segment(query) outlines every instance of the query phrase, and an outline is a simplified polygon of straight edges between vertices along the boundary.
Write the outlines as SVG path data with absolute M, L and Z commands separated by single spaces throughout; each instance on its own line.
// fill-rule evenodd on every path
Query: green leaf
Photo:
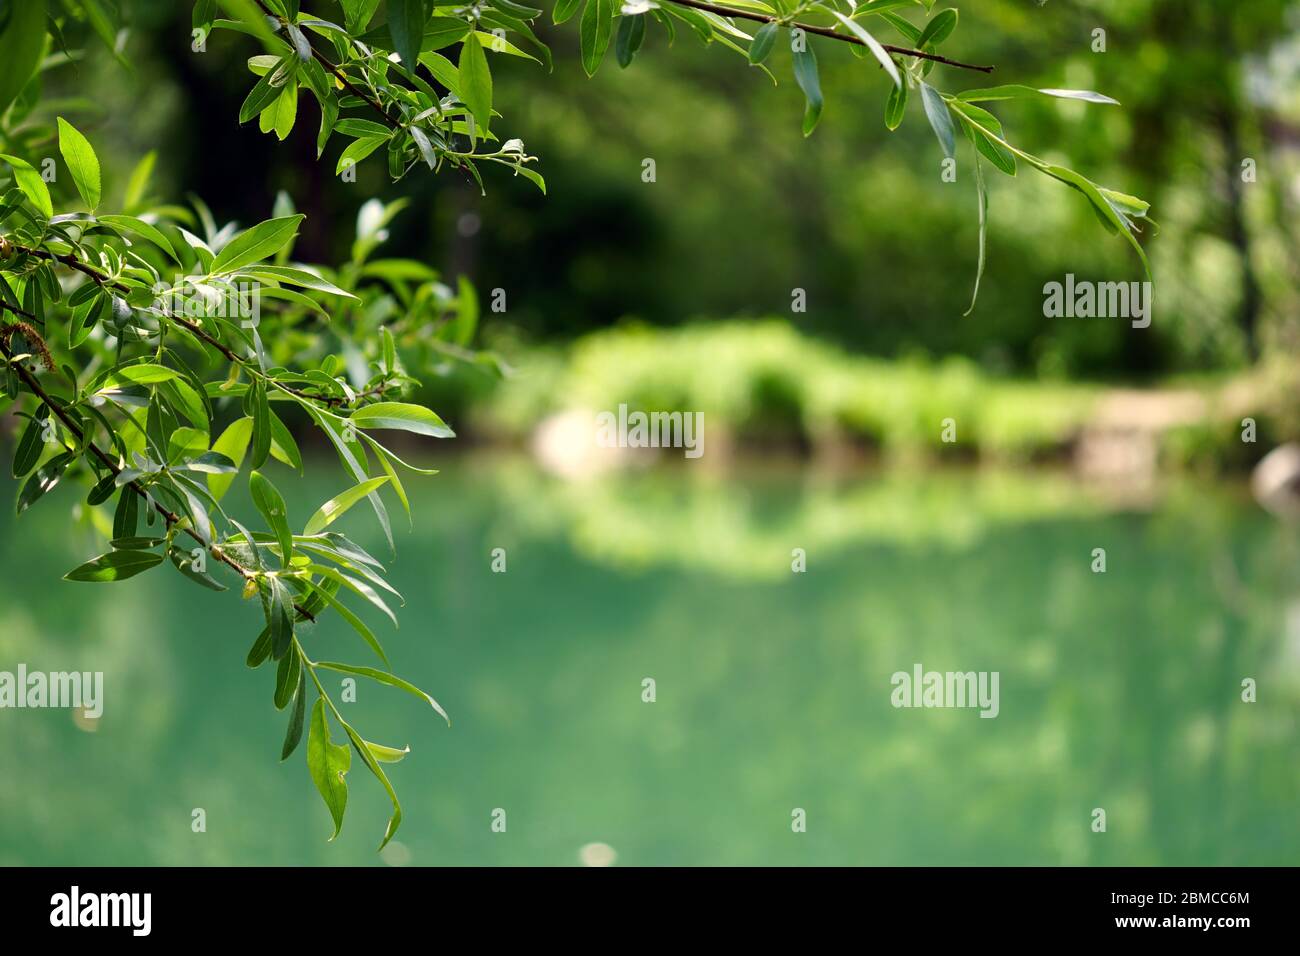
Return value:
M 286 760 L 296 749 L 301 739 L 304 725 L 306 688 L 305 679 L 300 672 L 294 699 L 294 703 L 282 748 L 281 761 Z
M 258 380 L 252 387 L 249 393 L 253 422 L 252 453 L 251 465 L 255 469 L 261 468 L 269 455 L 271 443 L 271 413 L 264 385 Z
M 175 249 L 163 233 L 154 226 L 136 217 L 125 215 L 103 215 L 98 217 L 99 222 L 112 226 L 118 229 L 132 232 L 156 245 L 167 255 L 173 259 L 179 261 Z
M 424 33 L 425 24 L 429 18 L 429 8 L 426 4 L 426 0 L 388 0 L 388 24 L 394 50 L 398 53 L 403 65 L 413 71 L 417 62 Z
M 237 471 L 242 464 L 248 448 L 253 429 L 253 420 L 249 417 L 241 417 L 230 424 L 212 446 L 212 450 L 222 454 L 232 461 Z M 227 492 L 234 479 L 233 474 L 210 474 L 207 478 L 208 489 L 213 498 L 219 501 Z
M 365 745 L 375 759 L 380 762 L 389 763 L 400 762 L 410 751 L 409 747 L 399 749 L 373 743 L 365 740 Z
M 754 34 L 748 53 L 749 62 L 756 65 L 764 62 L 770 54 L 780 30 L 780 25 L 775 22 L 769 22 L 762 25 Z
M 13 169 L 16 185 L 46 219 L 53 217 L 53 208 L 50 194 L 46 184 L 38 171 L 23 159 L 7 154 L 0 154 L 0 158 L 8 162 Z
M 263 222 L 241 233 L 229 242 L 217 256 L 209 270 L 210 275 L 224 275 L 272 256 L 295 236 L 299 225 L 305 217 L 302 213 Z
M 582 63 L 587 76 L 593 76 L 609 46 L 613 28 L 613 18 L 616 0 L 587 0 L 580 22 L 580 46 Z
M 25 87 L 35 71 L 45 50 L 46 17 L 46 0 L 12 0 L 4 4 L 7 14 L 0 32 L 0 113 L 4 112 Z
M 1093 91 L 1058 89 L 1038 89 L 1024 85 L 1012 84 L 988 88 L 971 90 L 958 94 L 958 98 L 966 102 L 975 102 L 1030 97 L 1042 95 L 1057 98 L 1072 99 L 1104 105 L 1120 105 L 1118 100 Z
M 276 659 L 282 659 L 288 653 L 293 637 L 293 622 L 294 612 L 292 595 L 287 586 L 278 577 L 269 577 L 270 592 L 269 619 L 268 624 L 270 629 L 273 655 Z
M 16 511 L 19 515 L 33 505 L 37 500 L 56 487 L 74 457 L 72 453 L 66 453 L 55 457 L 39 468 L 30 476 L 20 492 L 17 502 Z
M 390 480 L 389 476 L 386 475 L 364 481 L 348 489 L 339 495 L 324 503 L 309 520 L 303 530 L 303 535 L 312 535 L 321 531 L 359 501 Z
M 615 41 L 616 58 L 621 68 L 625 68 L 630 65 L 635 54 L 639 50 L 644 39 L 646 19 L 645 14 L 621 15 Z
M 803 135 L 807 137 L 812 133 L 819 121 L 823 106 L 823 99 L 820 84 L 816 58 L 811 45 L 792 52 L 795 80 L 806 97 L 806 105 L 802 128 Z
M 325 711 L 324 698 L 318 697 L 313 709 L 307 744 L 307 763 L 310 775 L 329 811 L 334 823 L 334 831 L 330 838 L 331 842 L 339 834 L 345 813 L 348 793 L 345 777 L 350 768 L 351 752 L 347 746 L 332 744 Z
M 269 69 L 258 80 L 252 88 L 241 106 L 239 114 L 239 123 L 242 124 L 261 114 L 281 96 L 291 77 L 296 73 L 299 61 L 295 54 L 290 53 L 281 58 L 275 68 Z
M 277 670 L 274 704 L 277 710 L 283 710 L 290 703 L 302 680 L 302 668 L 300 656 L 293 648 L 280 657 L 280 661 Z
M 284 499 L 272 483 L 258 471 L 252 471 L 249 480 L 250 491 L 255 505 L 277 538 L 280 546 L 282 566 L 288 568 L 292 556 L 292 535 L 287 518 L 287 510 Z
M 980 286 L 986 263 L 986 241 L 988 206 L 988 197 L 982 171 L 982 166 L 977 155 L 975 161 L 975 171 L 979 209 L 978 223 L 979 227 L 979 246 L 977 270 L 971 303 L 964 316 L 969 316 L 974 310 L 978 297 Z
M 59 133 L 59 149 L 72 175 L 74 183 L 80 195 L 92 212 L 98 206 L 101 196 L 101 174 L 99 161 L 91 145 L 81 132 L 61 117 L 57 117 L 57 122 Z
M 272 648 L 271 634 L 269 626 L 262 630 L 250 649 L 246 658 L 246 665 L 251 668 L 257 668 L 270 657 Z
M 458 67 L 462 100 L 471 112 L 480 131 L 484 132 L 488 130 L 491 118 L 493 93 L 492 77 L 483 48 L 476 34 L 472 33 L 465 38 L 462 47 Z
M 552 14 L 553 22 L 558 25 L 564 23 L 572 17 L 582 2 L 582 0 L 557 0 Z
M 335 662 L 316 662 L 316 667 L 365 677 L 395 688 L 403 690 L 427 703 L 450 725 L 450 719 L 438 702 L 414 685 L 390 673 L 368 667 L 351 665 Z
M 379 402 L 356 409 L 349 418 L 358 428 L 397 429 L 438 438 L 454 437 L 454 433 L 439 416 L 425 407 L 413 404 L 393 402 Z
M 65 580 L 91 582 L 110 582 L 124 580 L 155 567 L 162 562 L 163 556 L 154 552 L 125 550 L 115 550 L 100 556 L 76 568 L 65 575 Z
M 168 549 L 168 556 L 179 572 L 196 583 L 215 591 L 224 591 L 229 589 L 222 584 L 205 571 L 201 572 L 195 569 L 192 555 L 177 547 L 173 547 Z
M 39 413 L 30 419 L 18 443 L 13 461 L 12 474 L 14 478 L 21 478 L 27 475 L 37 464 L 44 448 L 43 434 L 45 430 L 45 417 Z
M 922 49 L 932 49 L 942 43 L 953 31 L 957 25 L 959 12 L 955 9 L 946 9 L 933 17 L 927 25 L 916 42 L 917 46 Z
M 955 137 L 949 110 L 941 95 L 927 84 L 921 82 L 922 100 L 926 115 L 944 151 L 946 157 L 953 158 L 955 154 Z
M 897 129 L 904 118 L 908 95 L 908 89 L 906 84 L 902 84 L 891 89 L 887 102 L 885 120 L 887 128 L 892 131 Z

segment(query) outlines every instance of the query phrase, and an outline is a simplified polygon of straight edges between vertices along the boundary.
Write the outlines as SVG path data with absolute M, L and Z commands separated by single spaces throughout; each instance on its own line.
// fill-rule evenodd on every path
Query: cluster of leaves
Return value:
M 382 766 L 407 752 L 364 740 L 342 717 L 317 677 L 320 669 L 366 677 L 409 692 L 443 713 L 431 697 L 392 674 L 381 644 L 350 604 L 360 601 L 395 621 L 383 564 L 331 526 L 342 513 L 365 500 L 392 544 L 386 492 L 410 513 L 399 471 L 411 470 L 376 433 L 394 429 L 439 439 L 453 433 L 431 409 L 399 399 L 415 382 L 404 369 L 449 360 L 499 365 L 498 359 L 471 351 L 478 310 L 472 286 L 448 287 L 421 262 L 373 256 L 402 204 L 371 201 L 361 209 L 351 259 L 335 271 L 291 261 L 301 217 L 283 194 L 271 219 L 245 230 L 219 225 L 204 204 L 166 205 L 147 198 L 152 155 L 132 175 L 117 213 L 103 213 L 100 165 L 90 142 L 63 117 L 53 125 L 36 118 L 41 73 L 71 59 L 61 35 L 64 23 L 84 23 L 121 60 L 122 34 L 106 0 L 60 0 L 58 12 L 40 0 L 0 0 L 0 162 L 12 181 L 0 196 L 0 358 L 4 401 L 27 420 L 13 462 L 22 513 L 59 484 L 80 479 L 88 488 L 83 516 L 109 540 L 109 550 L 68 573 L 70 580 L 115 583 L 167 563 L 198 585 L 225 591 L 212 561 L 236 575 L 246 599 L 258 598 L 266 623 L 247 656 L 251 666 L 275 662 L 275 705 L 290 712 L 282 756 L 295 752 L 306 729 L 308 768 L 339 829 L 346 804 L 346 774 L 354 751 L 394 801 L 385 844 L 401 822 L 401 807 Z M 546 189 L 520 139 L 498 138 L 489 53 L 551 63 L 550 51 L 533 30 L 542 10 L 510 0 L 387 0 L 379 21 L 380 0 L 338 0 L 342 24 L 303 10 L 299 0 L 196 0 L 193 13 L 196 43 L 218 28 L 254 36 L 267 51 L 248 60 L 254 81 L 238 117 L 284 139 L 294 129 L 303 88 L 319 103 L 318 156 L 335 133 L 346 138 L 337 173 L 384 148 L 391 177 L 399 180 L 417 165 L 464 170 L 482 185 L 480 164 L 500 164 Z M 578 15 L 582 64 L 593 75 L 611 46 L 621 67 L 631 64 L 653 19 L 674 39 L 678 29 L 738 53 L 767 74 L 778 39 L 788 35 L 792 73 L 806 99 L 803 132 L 811 135 L 824 109 L 812 39 L 845 41 L 893 84 L 884 109 L 887 127 L 897 129 L 915 91 L 947 157 L 955 154 L 957 124 L 973 146 L 980 205 L 981 257 L 987 206 L 983 161 L 1012 176 L 1025 163 L 1083 193 L 1107 228 L 1136 241 L 1148 205 L 1011 145 L 999 120 L 979 103 L 1042 95 L 1113 104 L 1097 93 L 1004 86 L 949 94 L 928 82 L 934 67 L 974 68 L 937 52 L 957 27 L 957 10 L 933 11 L 934 0 L 730 0 L 556 0 L 551 19 L 558 25 Z M 336 451 L 351 484 L 294 532 L 283 497 L 266 471 L 273 461 L 300 471 L 304 465 L 286 417 L 317 427 Z M 318 617 L 332 609 L 356 630 L 383 668 L 311 660 L 303 645 Z M 86 211 L 59 214 L 38 157 L 54 138 Z M 243 468 L 264 530 L 255 532 L 225 510 L 222 500 Z M 880 42 L 871 29 L 890 29 L 908 46 Z M 330 737 L 331 713 L 352 749 Z M 317 694 L 309 724 L 305 702 L 313 686 Z
M 274 703 L 290 713 L 281 759 L 295 752 L 306 732 L 307 766 L 339 829 L 347 802 L 346 770 L 355 751 L 394 802 L 384 843 L 399 826 L 402 810 L 383 766 L 408 752 L 365 740 L 340 713 L 319 679 L 321 669 L 362 677 L 408 692 L 447 717 L 433 698 L 393 673 L 380 641 L 356 609 L 368 607 L 396 622 L 384 564 L 332 525 L 352 507 L 366 501 L 392 544 L 387 492 L 410 514 L 400 472 L 433 473 L 402 461 L 383 434 L 394 429 L 430 438 L 452 437 L 452 431 L 432 409 L 399 399 L 416 381 L 404 372 L 408 359 L 428 365 L 426 355 L 483 362 L 468 346 L 478 316 L 472 287 L 452 291 L 420 262 L 374 256 L 401 204 L 366 203 L 359 215 L 352 259 L 337 271 L 296 262 L 290 257 L 303 218 L 282 195 L 275 217 L 241 231 L 232 223 L 220 227 L 198 199 L 192 210 L 147 199 L 151 155 L 135 170 L 118 213 L 104 213 L 100 162 L 92 145 L 70 122 L 57 118 L 57 147 L 85 211 L 57 214 L 50 186 L 30 161 L 8 152 L 0 157 L 13 182 L 0 196 L 0 402 L 26 421 L 12 459 L 20 515 L 59 485 L 84 484 L 83 520 L 107 539 L 107 550 L 68 572 L 71 582 L 120 582 L 166 564 L 198 586 L 224 592 L 232 572 L 246 600 L 258 599 L 265 623 L 246 657 L 251 667 L 275 663 Z M 300 473 L 305 468 L 290 423 L 316 426 L 336 451 L 350 484 L 296 528 L 270 472 L 276 462 Z M 310 629 L 331 610 L 354 628 L 379 667 L 311 659 Z M 222 501 L 243 470 L 262 530 L 228 512 Z M 348 740 L 343 746 L 330 739 L 330 714 Z
M 468 170 L 482 186 L 477 163 L 502 163 L 546 188 L 519 139 L 510 139 L 494 150 L 492 77 L 485 51 L 533 59 L 549 67 L 552 57 L 531 25 L 543 11 L 508 0 L 464 4 L 458 0 L 387 0 L 387 22 L 372 28 L 378 0 L 342 0 L 343 26 L 302 12 L 297 0 L 221 0 L 228 8 L 245 8 L 245 19 L 215 20 L 218 0 L 198 0 L 194 17 L 197 31 L 221 27 L 262 35 L 273 51 L 248 62 L 259 78 L 241 107 L 241 122 L 260 117 L 261 128 L 284 138 L 293 127 L 299 87 L 314 93 L 321 105 L 318 153 L 334 131 L 352 138 L 338 161 L 338 173 L 386 145 L 390 175 L 397 180 L 421 160 L 434 170 L 446 163 Z M 937 65 L 988 72 L 992 69 L 948 58 L 940 52 L 955 32 L 960 16 L 955 8 L 936 10 L 933 0 L 751 0 L 555 0 L 551 18 L 556 25 L 578 17 L 581 60 L 587 74 L 594 74 L 612 46 L 619 65 L 626 68 L 641 48 L 653 19 L 673 42 L 679 30 L 739 54 L 776 81 L 769 63 L 781 37 L 788 39 L 791 73 L 806 99 L 802 133 L 810 136 L 823 115 L 824 103 L 813 39 L 848 42 L 853 53 L 884 73 L 891 86 L 884 108 L 886 126 L 893 131 L 902 124 L 909 100 L 917 97 L 946 157 L 955 158 L 958 126 L 969 140 L 974 162 L 980 238 L 972 311 L 984 271 L 988 200 L 983 163 L 1013 177 L 1022 162 L 1081 193 L 1109 233 L 1124 236 L 1136 251 L 1149 278 L 1149 264 L 1138 238 L 1150 208 L 1143 200 L 1097 184 L 1076 171 L 1031 154 L 1010 142 L 1000 119 L 979 103 L 1047 96 L 1115 106 L 1117 101 L 1095 92 L 1006 85 L 948 94 L 928 81 Z M 327 40 L 332 51 L 323 55 L 306 34 Z M 341 109 L 369 109 L 369 117 L 340 116 Z M 459 44 L 457 63 L 438 52 Z M 904 14 L 910 10 L 923 14 L 918 23 Z
M 988 199 L 983 162 L 1014 178 L 1021 162 L 1071 187 L 1084 196 L 1107 232 L 1125 237 L 1137 253 L 1149 278 L 1149 263 L 1138 238 L 1150 205 L 1135 197 L 1100 186 L 1077 172 L 1034 155 L 1010 143 L 1001 121 L 980 103 L 1047 96 L 1117 106 L 1116 100 L 1092 91 L 1035 88 L 1023 85 L 1003 85 L 953 94 L 941 91 L 927 80 L 938 64 L 988 73 L 992 70 L 940 56 L 941 47 L 954 33 L 960 16 L 957 9 L 934 10 L 936 0 L 725 0 L 722 4 L 683 0 L 566 0 L 557 0 L 553 15 L 556 24 L 564 22 L 582 8 L 580 28 L 584 69 L 594 74 L 612 42 L 619 66 L 627 67 L 644 42 L 647 19 L 653 19 L 665 29 L 671 43 L 680 25 L 706 43 L 713 43 L 746 56 L 749 63 L 776 80 L 768 65 L 780 37 L 787 36 L 793 77 L 806 98 L 803 135 L 810 136 L 822 117 L 824 105 L 813 38 L 846 41 L 856 56 L 885 72 L 891 86 L 885 106 L 885 125 L 892 131 L 902 125 L 909 99 L 917 97 L 947 159 L 956 158 L 956 126 L 960 126 L 972 147 L 978 200 L 980 235 L 978 266 L 971 306 L 973 311 L 984 269 Z M 886 39 L 899 39 L 905 46 L 880 41 L 871 30 L 889 30 Z M 903 14 L 907 10 L 921 10 L 925 19 L 915 23 Z M 758 24 L 751 35 L 740 26 Z
M 261 130 L 286 139 L 296 123 L 300 90 L 308 91 L 319 102 L 321 119 L 317 137 L 318 157 L 334 133 L 350 139 L 338 159 L 337 174 L 384 148 L 391 177 L 396 181 L 420 163 L 435 171 L 447 166 L 465 171 L 481 183 L 480 163 L 502 164 L 545 190 L 544 178 L 528 165 L 536 161 L 516 137 L 502 142 L 494 132 L 493 84 L 487 53 L 519 57 L 550 66 L 550 52 L 529 26 L 543 11 L 508 0 L 486 0 L 471 4 L 441 0 L 387 0 L 387 22 L 372 28 L 379 0 L 340 0 L 345 22 L 341 24 L 305 12 L 295 0 L 197 0 L 192 16 L 196 35 L 204 39 L 213 28 L 252 34 L 262 40 L 269 52 L 249 59 L 248 69 L 257 77 L 240 109 L 240 123 L 257 119 Z M 456 63 L 439 51 L 460 44 Z M 219 19 L 221 5 L 237 16 Z

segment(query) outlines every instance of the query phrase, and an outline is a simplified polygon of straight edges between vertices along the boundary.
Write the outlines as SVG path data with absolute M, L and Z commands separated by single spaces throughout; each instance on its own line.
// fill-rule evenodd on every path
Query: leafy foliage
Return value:
M 365 502 L 392 545 L 391 500 L 410 512 L 401 472 L 431 473 L 405 463 L 385 444 L 392 429 L 435 440 L 454 433 L 434 411 L 403 399 L 416 381 L 406 370 L 458 361 L 499 370 L 500 359 L 471 349 L 479 314 L 474 290 L 464 281 L 453 291 L 421 262 L 374 256 L 404 203 L 367 202 L 360 210 L 350 260 L 334 269 L 293 261 L 294 244 L 304 219 L 282 193 L 271 218 L 245 229 L 219 223 L 200 199 L 180 207 L 148 196 L 152 154 L 140 163 L 115 206 L 91 140 L 61 115 L 51 124 L 39 114 L 41 72 L 75 58 L 64 45 L 63 26 L 80 22 L 124 63 L 112 7 L 100 0 L 0 2 L 0 176 L 0 334 L 4 400 L 27 420 L 12 464 L 20 514 L 65 481 L 84 485 L 86 518 L 107 540 L 108 550 L 67 573 L 69 581 L 115 583 L 168 564 L 197 585 L 220 592 L 232 573 L 246 600 L 258 599 L 264 625 L 246 656 L 249 667 L 275 662 L 273 702 L 290 713 L 281 758 L 294 754 L 306 729 L 308 768 L 338 831 L 343 823 L 352 750 L 393 800 L 384 844 L 401 824 L 401 805 L 381 764 L 399 761 L 407 751 L 366 741 L 345 721 L 319 679 L 320 669 L 370 679 L 416 696 L 447 718 L 435 700 L 391 672 L 382 644 L 355 609 L 367 606 L 397 623 L 389 601 L 401 601 L 379 560 L 331 526 L 341 514 Z M 481 165 L 498 165 L 546 190 L 521 140 L 500 138 L 491 62 L 504 55 L 550 67 L 551 54 L 533 28 L 544 11 L 512 0 L 387 0 L 339 0 L 343 23 L 323 19 L 296 0 L 196 0 L 192 19 L 198 37 L 217 29 L 252 36 L 266 51 L 248 58 L 251 83 L 237 118 L 283 140 L 293 132 L 304 92 L 320 104 L 317 156 L 334 135 L 345 139 L 337 174 L 381 151 L 394 181 L 416 168 L 463 170 L 482 186 Z M 939 54 L 959 23 L 956 9 L 934 10 L 933 0 L 734 0 L 728 5 L 682 0 L 556 0 L 550 16 L 555 25 L 576 19 L 583 69 L 594 75 L 612 48 L 619 66 L 629 67 L 656 23 L 671 41 L 680 30 L 732 52 L 773 78 L 777 53 L 788 44 L 792 75 L 806 98 L 802 132 L 811 136 L 826 112 L 812 40 L 845 42 L 888 82 L 885 125 L 897 129 L 915 92 L 946 156 L 954 156 L 960 127 L 975 156 L 982 237 L 987 205 L 982 161 L 1013 177 L 1024 163 L 1082 193 L 1108 231 L 1124 235 L 1146 262 L 1137 238 L 1148 205 L 1012 145 L 1000 121 L 979 103 L 1045 96 L 1113 104 L 1098 93 L 1008 85 L 951 94 L 929 82 L 934 67 L 986 70 Z M 290 423 L 318 428 L 338 456 L 349 485 L 315 511 L 297 533 L 273 469 L 304 469 Z M 307 652 L 313 625 L 331 609 L 347 622 L 385 668 L 313 660 Z M 221 503 L 245 467 L 260 530 L 252 530 Z M 37 167 L 54 139 L 76 195 L 50 185 Z M 330 737 L 331 716 L 353 750 Z M 317 693 L 308 721 L 305 697 Z

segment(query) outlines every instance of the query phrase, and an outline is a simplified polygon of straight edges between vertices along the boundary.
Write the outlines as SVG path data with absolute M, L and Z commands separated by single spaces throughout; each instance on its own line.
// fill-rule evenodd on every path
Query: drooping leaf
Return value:
M 364 481 L 346 490 L 337 496 L 325 502 L 311 517 L 304 528 L 303 535 L 312 535 L 321 531 L 358 502 L 389 481 L 388 475 L 384 475 Z
M 475 33 L 470 33 L 463 42 L 458 67 L 462 99 L 471 112 L 480 131 L 486 132 L 490 126 L 493 94 L 492 77 L 481 43 Z
M 282 566 L 288 568 L 292 555 L 292 535 L 287 518 L 287 510 L 284 499 L 274 485 L 258 471 L 252 471 L 249 480 L 250 491 L 255 505 L 277 538 L 281 551 Z
M 380 402 L 358 408 L 349 418 L 358 428 L 397 429 L 437 438 L 454 437 L 454 433 L 438 415 L 425 407 L 408 403 L 388 402 Z
M 350 768 L 351 752 L 347 746 L 332 744 L 325 709 L 324 699 L 319 696 L 313 708 L 307 744 L 307 763 L 310 775 L 331 815 L 334 825 L 331 841 L 339 835 L 345 813 L 348 793 L 345 777 Z
M 163 561 L 163 555 L 146 551 L 116 550 L 100 556 L 72 570 L 64 576 L 65 580 L 88 582 L 113 582 L 127 579 L 155 567 Z

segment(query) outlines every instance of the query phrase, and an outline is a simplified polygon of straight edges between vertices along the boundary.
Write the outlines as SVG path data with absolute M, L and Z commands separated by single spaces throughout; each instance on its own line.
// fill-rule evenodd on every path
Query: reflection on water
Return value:
M 1119 510 L 1061 478 L 960 474 L 819 478 L 774 474 L 722 479 L 682 468 L 566 485 L 513 460 L 454 459 L 438 478 L 411 482 L 416 528 L 400 540 L 393 580 L 408 598 L 400 630 L 384 637 L 396 670 L 430 690 L 454 716 L 451 730 L 405 695 L 364 683 L 350 712 L 367 738 L 413 749 L 391 772 L 407 814 L 394 845 L 377 857 L 387 800 L 366 774 L 353 772 L 348 818 L 337 842 L 299 755 L 278 764 L 284 717 L 271 706 L 272 672 L 246 670 L 242 659 L 258 628 L 258 609 L 160 570 L 115 587 L 54 582 L 94 546 L 68 537 L 60 512 L 75 500 L 64 491 L 21 519 L 0 518 L 0 668 L 104 670 L 107 710 L 94 732 L 62 711 L 0 711 L 0 863 L 611 864 L 910 863 L 1230 864 L 1295 862 L 1300 835 L 1296 718 L 1300 694 L 1300 551 L 1296 533 L 1265 516 L 1236 488 L 1171 488 L 1152 509 Z M 890 675 L 918 663 L 935 670 L 1000 672 L 1000 715 L 890 707 Z M 330 620 L 307 638 L 317 658 L 365 657 L 347 625 Z M 298 523 L 338 485 L 324 468 L 291 511 Z M 343 520 L 366 546 L 381 547 L 360 509 Z M 490 572 L 489 553 L 506 548 L 508 573 Z M 790 573 L 792 548 L 806 549 L 807 573 Z M 1258 703 L 1241 702 L 1241 681 L 1258 681 Z M 206 810 L 207 833 L 191 833 L 191 811 Z M 1090 572 L 1095 548 L 1106 549 L 1107 573 Z M 1096 807 L 1106 809 L 1107 833 L 1090 831 Z M 791 832 L 793 809 L 806 811 L 807 833 Z M 642 680 L 656 680 L 656 702 L 642 703 Z M 506 833 L 490 827 L 496 809 L 505 810 Z

